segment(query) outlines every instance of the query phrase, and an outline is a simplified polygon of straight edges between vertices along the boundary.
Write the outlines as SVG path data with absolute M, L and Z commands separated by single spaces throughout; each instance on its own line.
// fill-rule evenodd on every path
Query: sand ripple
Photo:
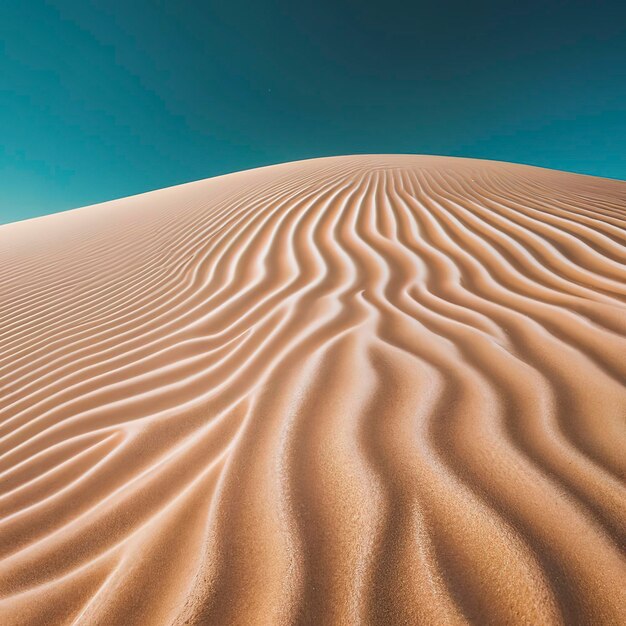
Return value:
M 0 623 L 5 624 L 499 624 L 625 624 L 626 453 L 626 183 L 500 163 L 436 157 L 366 156 L 312 160 L 234 174 L 0 228 Z

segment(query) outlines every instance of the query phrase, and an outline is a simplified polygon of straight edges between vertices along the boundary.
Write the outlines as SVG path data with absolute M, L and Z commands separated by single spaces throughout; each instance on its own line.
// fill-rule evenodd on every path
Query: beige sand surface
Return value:
M 625 624 L 626 416 L 626 183 L 504 163 L 425 156 L 361 156 L 310 160 L 239 173 L 0 227 L 0 624 L 245 624 Z

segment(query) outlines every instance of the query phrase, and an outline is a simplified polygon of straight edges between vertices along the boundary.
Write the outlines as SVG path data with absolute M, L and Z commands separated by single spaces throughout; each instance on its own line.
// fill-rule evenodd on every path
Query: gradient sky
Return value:
M 13 221 L 251 167 L 318 156 L 358 153 L 417 153 L 468 156 L 527 163 L 626 180 L 626 1 L 461 1 L 317 1 L 271 0 L 175 1 L 3 0 L 0 4 L 0 222 Z

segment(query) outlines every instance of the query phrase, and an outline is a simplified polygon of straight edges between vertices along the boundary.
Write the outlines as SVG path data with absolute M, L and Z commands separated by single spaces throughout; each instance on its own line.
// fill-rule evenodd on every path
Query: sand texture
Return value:
M 626 387 L 626 182 L 480 160 L 398 155 L 317 159 L 242 172 L 0 227 L 0 625 L 389 624 L 626 624 Z

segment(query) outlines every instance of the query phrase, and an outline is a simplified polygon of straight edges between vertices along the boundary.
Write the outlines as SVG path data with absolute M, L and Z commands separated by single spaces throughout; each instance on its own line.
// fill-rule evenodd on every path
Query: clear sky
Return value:
M 3 0 L 0 4 L 0 222 L 7 222 L 261 165 L 320 156 L 357 153 L 413 153 L 467 156 L 526 163 L 626 180 L 626 1 L 619 0 L 379 1 L 357 0 L 89 1 Z

